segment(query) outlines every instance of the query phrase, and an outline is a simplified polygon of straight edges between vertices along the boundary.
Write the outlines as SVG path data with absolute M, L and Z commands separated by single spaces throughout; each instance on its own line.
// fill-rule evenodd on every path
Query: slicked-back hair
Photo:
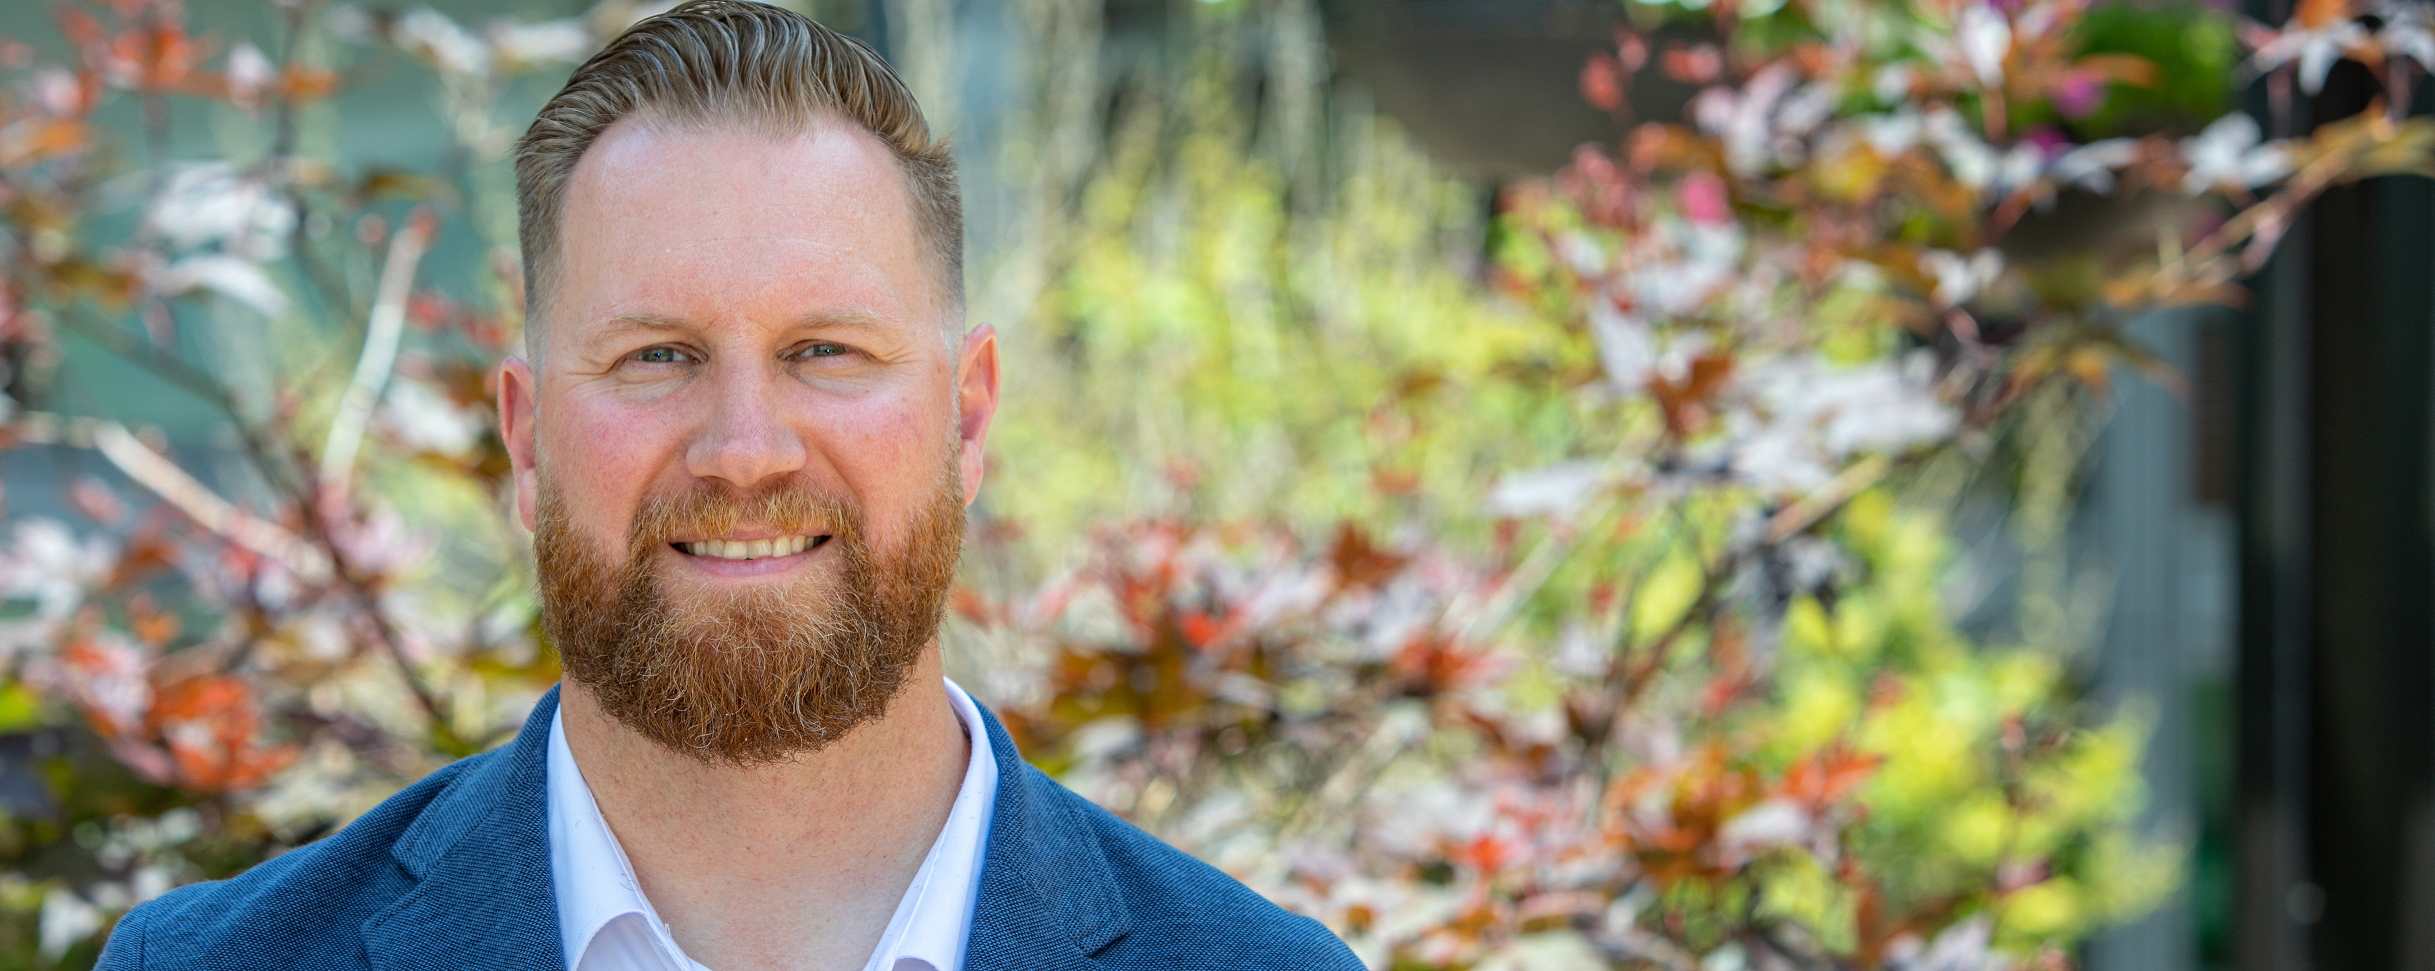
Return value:
M 687 128 L 728 123 L 783 138 L 841 118 L 868 130 L 889 148 L 905 177 L 916 226 L 940 277 L 943 310 L 961 320 L 963 220 L 956 168 L 944 139 L 932 134 L 913 96 L 890 66 L 869 47 L 789 10 L 749 0 L 690 0 L 664 13 L 642 20 L 584 63 L 541 111 L 514 149 L 521 247 L 527 278 L 527 328 L 536 327 L 560 277 L 559 246 L 568 183 L 584 152 L 613 124 L 628 117 Z

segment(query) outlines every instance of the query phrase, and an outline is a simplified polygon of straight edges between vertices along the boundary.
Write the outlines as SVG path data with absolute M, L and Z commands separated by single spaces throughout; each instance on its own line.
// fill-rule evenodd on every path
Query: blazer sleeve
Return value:
M 155 909 L 141 906 L 132 909 L 120 919 L 110 932 L 94 971 L 137 971 L 145 967 L 145 950 L 146 922 Z

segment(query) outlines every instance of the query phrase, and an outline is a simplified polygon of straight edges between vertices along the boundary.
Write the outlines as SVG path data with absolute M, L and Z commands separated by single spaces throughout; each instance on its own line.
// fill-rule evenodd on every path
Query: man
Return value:
M 954 165 L 898 79 L 866 48 L 787 11 L 738 0 L 698 0 L 639 24 L 578 70 L 520 142 L 516 161 L 529 299 L 527 357 L 502 367 L 499 404 L 523 521 L 534 531 L 545 625 L 567 674 L 508 747 L 442 769 L 332 836 L 225 882 L 182 888 L 128 914 L 101 961 L 111 968 L 359 968 L 786 969 L 1359 968 L 1328 933 L 1083 801 L 1021 762 L 1001 725 L 941 674 L 936 635 L 999 391 L 994 332 L 962 324 L 960 207 Z

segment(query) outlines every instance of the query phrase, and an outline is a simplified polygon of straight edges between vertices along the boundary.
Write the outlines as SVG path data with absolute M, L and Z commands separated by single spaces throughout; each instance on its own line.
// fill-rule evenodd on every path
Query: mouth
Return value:
M 748 561 L 789 557 L 819 548 L 832 538 L 828 535 L 794 535 L 771 538 L 740 540 L 711 539 L 670 543 L 671 547 L 688 556 L 727 561 Z

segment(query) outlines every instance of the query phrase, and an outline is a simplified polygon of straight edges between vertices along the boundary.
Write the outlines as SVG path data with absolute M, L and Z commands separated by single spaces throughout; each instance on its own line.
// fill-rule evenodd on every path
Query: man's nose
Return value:
M 697 477 L 721 480 L 739 490 L 750 489 L 771 477 L 791 474 L 804 468 L 808 453 L 797 430 L 783 418 L 777 377 L 758 367 L 721 368 L 712 378 L 708 390 L 710 412 L 695 435 L 686 455 L 688 470 Z

